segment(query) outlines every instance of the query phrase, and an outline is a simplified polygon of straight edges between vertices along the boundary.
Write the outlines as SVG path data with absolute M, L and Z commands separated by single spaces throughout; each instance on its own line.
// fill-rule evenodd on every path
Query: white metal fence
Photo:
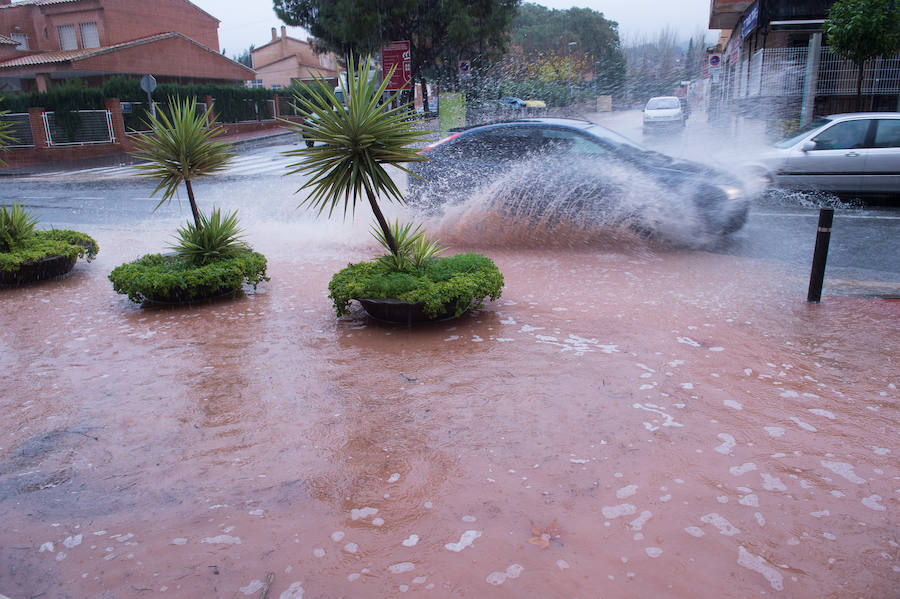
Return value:
M 740 63 L 733 92 L 735 97 L 778 96 L 799 96 L 803 94 L 808 48 L 769 48 L 759 50 Z M 820 56 L 816 94 L 820 96 L 835 95 L 856 95 L 858 70 L 853 62 L 842 59 L 827 47 L 823 47 Z M 888 59 L 880 58 L 868 61 L 864 68 L 862 94 L 900 94 L 900 53 Z
M 34 142 L 28 113 L 11 113 L 1 116 L 0 120 L 13 123 L 12 127 L 9 132 L 16 141 L 6 146 L 10 148 L 23 148 L 34 147 Z
M 116 142 L 110 112 L 106 110 L 83 110 L 74 112 L 79 116 L 74 122 L 74 126 L 60 121 L 54 112 L 46 112 L 42 114 L 48 146 L 81 145 Z

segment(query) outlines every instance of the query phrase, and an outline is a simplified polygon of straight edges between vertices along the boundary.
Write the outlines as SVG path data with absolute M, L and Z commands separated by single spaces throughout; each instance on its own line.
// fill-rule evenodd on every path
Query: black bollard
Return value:
M 834 209 L 828 208 L 824 208 L 820 210 L 817 233 L 810 279 L 807 301 L 811 303 L 820 303 L 823 283 L 834 213 Z

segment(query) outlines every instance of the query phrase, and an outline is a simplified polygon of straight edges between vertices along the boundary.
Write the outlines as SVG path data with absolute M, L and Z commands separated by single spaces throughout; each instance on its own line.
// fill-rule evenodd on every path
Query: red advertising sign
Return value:
M 411 69 L 410 50 L 410 41 L 394 41 L 387 45 L 382 47 L 382 59 L 383 75 L 386 79 L 392 67 L 396 67 L 388 85 L 386 90 L 393 91 L 410 88 Z

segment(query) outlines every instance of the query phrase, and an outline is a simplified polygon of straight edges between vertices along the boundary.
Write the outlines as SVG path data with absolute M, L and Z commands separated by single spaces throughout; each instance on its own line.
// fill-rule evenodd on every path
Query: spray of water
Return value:
M 540 157 L 518 164 L 499 176 L 465 190 L 437 181 L 436 189 L 442 190 L 419 198 L 426 212 L 430 211 L 431 228 L 443 239 L 451 243 L 482 246 L 500 245 L 508 247 L 615 247 L 641 245 L 646 246 L 702 247 L 719 240 L 717 222 L 726 217 L 726 207 L 716 205 L 702 206 L 696 185 L 665 185 L 647 173 L 617 163 L 588 158 L 551 159 Z M 447 173 L 446 180 L 457 181 L 459 173 Z

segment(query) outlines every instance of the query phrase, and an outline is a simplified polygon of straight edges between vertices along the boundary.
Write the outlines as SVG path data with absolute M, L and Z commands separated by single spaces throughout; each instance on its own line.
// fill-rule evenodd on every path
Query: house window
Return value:
M 256 80 L 247 80 L 245 85 L 249 88 L 253 88 L 254 89 L 263 87 L 261 78 Z
M 79 26 L 81 34 L 82 44 L 82 48 L 100 48 L 100 43 L 98 31 L 96 22 L 90 22 L 86 23 L 80 23 Z
M 72 23 L 67 25 L 63 25 L 57 26 L 57 30 L 60 43 L 61 50 L 74 50 L 78 48 L 75 27 Z
M 280 84 L 272 84 L 271 89 L 274 90 L 280 90 L 282 89 L 282 85 Z
M 10 36 L 11 39 L 18 43 L 16 50 L 29 50 L 28 40 L 28 36 L 26 34 L 16 33 L 11 33 Z

